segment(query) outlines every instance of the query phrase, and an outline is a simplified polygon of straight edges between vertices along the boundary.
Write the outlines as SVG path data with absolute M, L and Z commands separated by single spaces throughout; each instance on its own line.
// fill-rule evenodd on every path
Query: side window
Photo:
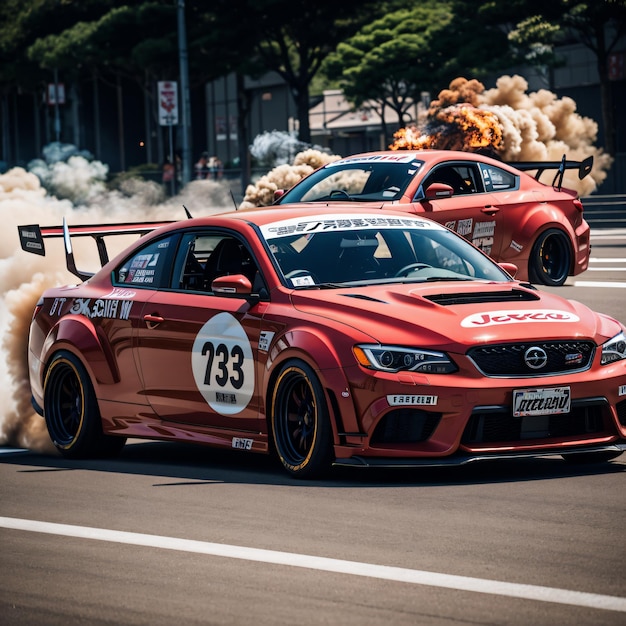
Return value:
M 218 235 L 211 235 L 207 233 L 188 233 L 183 238 L 176 261 L 172 288 L 196 291 L 206 291 L 206 273 L 208 260 L 215 250 L 222 237 Z
M 490 192 L 496 191 L 513 190 L 518 188 L 519 177 L 499 168 L 489 165 L 481 163 L 480 166 L 483 180 L 486 190 Z
M 455 164 L 457 165 L 443 165 L 436 168 L 427 178 L 423 184 L 425 190 L 431 183 L 441 183 L 449 185 L 454 189 L 454 195 L 462 195 L 476 193 L 482 191 L 482 186 L 480 183 L 476 168 L 472 165 Z
M 198 232 L 184 234 L 175 265 L 172 287 L 176 289 L 210 292 L 212 281 L 216 278 L 227 275 L 242 274 L 246 276 L 254 287 L 258 277 L 257 267 L 246 246 L 236 238 L 222 233 Z
M 123 264 L 114 271 L 113 279 L 116 284 L 123 285 L 143 286 L 151 289 L 161 288 L 169 284 L 171 267 L 171 260 L 179 234 L 174 234 L 151 243 L 143 247 L 137 252 L 123 262 Z

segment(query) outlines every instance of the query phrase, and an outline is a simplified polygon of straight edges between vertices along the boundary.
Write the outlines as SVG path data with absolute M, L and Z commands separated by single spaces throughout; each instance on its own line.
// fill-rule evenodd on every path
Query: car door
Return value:
M 157 291 L 144 305 L 135 343 L 137 357 L 147 397 L 155 413 L 163 420 L 214 427 L 259 431 L 259 391 L 256 379 L 256 360 L 263 303 L 254 304 L 242 297 L 223 297 L 210 292 L 210 281 L 217 276 L 232 273 L 252 273 L 249 254 L 247 267 L 226 267 L 227 260 L 221 268 L 214 260 L 227 240 L 244 250 L 245 246 L 241 241 L 221 232 L 199 231 L 182 236 L 174 266 L 171 288 Z
M 502 214 L 494 196 L 490 191 L 493 185 L 486 185 L 485 172 L 489 176 L 491 170 L 483 170 L 478 163 L 461 162 L 457 163 L 448 163 L 437 166 L 428 174 L 420 186 L 416 199 L 422 198 L 431 183 L 438 182 L 450 185 L 455 193 L 450 197 L 431 199 L 423 199 L 419 203 L 427 216 L 457 232 L 486 253 L 496 258 L 500 253 L 502 242 L 500 223 Z

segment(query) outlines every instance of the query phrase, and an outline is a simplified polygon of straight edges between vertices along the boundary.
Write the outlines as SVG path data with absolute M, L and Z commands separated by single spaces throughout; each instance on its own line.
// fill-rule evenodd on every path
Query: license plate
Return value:
M 514 390 L 513 395 L 513 415 L 517 417 L 560 414 L 569 412 L 571 401 L 570 387 L 556 387 L 554 388 L 542 388 L 534 389 Z

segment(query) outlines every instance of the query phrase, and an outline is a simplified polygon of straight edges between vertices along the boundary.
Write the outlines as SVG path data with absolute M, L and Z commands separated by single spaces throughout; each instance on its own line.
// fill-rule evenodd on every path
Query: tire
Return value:
M 581 464 L 602 463 L 607 462 L 619 456 L 624 452 L 620 451 L 599 451 L 597 452 L 575 453 L 562 455 L 563 459 L 570 464 Z
M 125 444 L 126 438 L 104 435 L 102 431 L 101 417 L 92 384 L 83 366 L 77 357 L 63 350 L 54 356 L 47 370 L 44 386 L 44 414 L 48 432 L 54 444 L 65 458 L 82 458 L 115 456 Z
M 559 286 L 564 284 L 569 274 L 572 260 L 572 253 L 569 239 L 563 232 L 557 229 L 548 229 L 539 236 L 533 245 L 529 259 L 529 278 L 531 282 L 552 286 Z
M 276 452 L 284 468 L 294 477 L 305 479 L 319 478 L 329 471 L 333 457 L 332 434 L 329 413 L 321 384 L 311 368 L 301 361 L 291 361 L 282 366 L 275 383 L 270 410 L 271 430 Z

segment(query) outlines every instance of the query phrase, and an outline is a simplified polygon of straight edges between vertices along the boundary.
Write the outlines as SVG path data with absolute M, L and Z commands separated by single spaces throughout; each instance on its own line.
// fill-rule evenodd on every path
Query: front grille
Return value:
M 380 421 L 377 425 L 371 439 L 371 444 L 408 443 L 413 443 L 425 441 L 430 437 L 441 419 L 441 413 L 432 413 L 416 409 L 403 408 L 390 411 Z
M 527 377 L 553 375 L 584 371 L 591 366 L 595 350 L 595 343 L 587 341 L 553 341 L 549 342 L 532 342 L 487 345 L 471 348 L 466 354 L 484 375 L 491 377 Z M 535 369 L 528 364 L 525 355 L 532 348 L 539 348 L 546 353 L 546 362 L 543 367 Z
M 542 416 L 514 417 L 508 407 L 489 408 L 484 410 L 476 409 L 465 428 L 462 439 L 462 444 L 471 445 L 480 444 L 509 443 L 532 439 L 556 439 L 597 434 L 603 432 L 604 428 L 602 412 L 602 406 L 598 405 L 573 406 L 569 413 L 563 414 Z
M 616 406 L 617 413 L 619 422 L 621 426 L 626 427 L 626 399 L 617 403 Z

